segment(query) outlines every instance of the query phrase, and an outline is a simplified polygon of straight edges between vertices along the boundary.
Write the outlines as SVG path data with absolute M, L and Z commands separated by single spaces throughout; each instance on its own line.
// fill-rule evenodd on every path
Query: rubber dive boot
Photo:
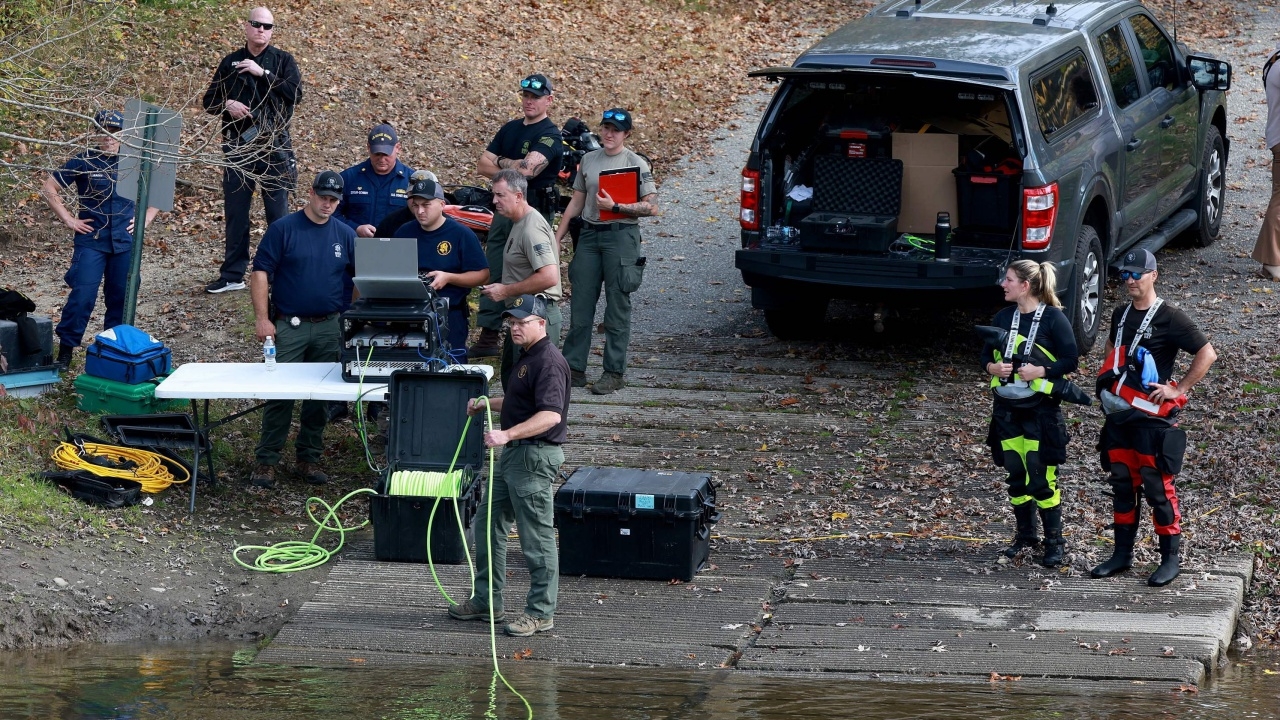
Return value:
M 1116 525 L 1114 530 L 1115 544 L 1112 557 L 1108 560 L 1092 569 L 1090 574 L 1094 578 L 1106 578 L 1127 570 L 1132 566 L 1132 550 L 1138 527 L 1135 523 L 1131 525 Z
M 1161 562 L 1157 569 L 1148 579 L 1148 585 L 1154 587 L 1163 587 L 1173 581 L 1180 573 L 1180 535 L 1159 535 L 1159 549 L 1161 556 Z
M 1016 523 L 1016 533 L 1011 545 L 1002 552 L 1005 556 L 1011 558 L 1015 557 L 1022 548 L 1039 548 L 1040 540 L 1036 533 L 1035 521 L 1036 507 L 1033 502 L 1027 502 L 1013 507 Z
M 1063 563 L 1064 557 L 1065 540 L 1062 534 L 1062 516 L 1061 505 L 1050 508 L 1041 508 L 1039 512 L 1044 531 L 1044 553 L 1041 563 L 1044 567 L 1054 568 L 1059 566 Z

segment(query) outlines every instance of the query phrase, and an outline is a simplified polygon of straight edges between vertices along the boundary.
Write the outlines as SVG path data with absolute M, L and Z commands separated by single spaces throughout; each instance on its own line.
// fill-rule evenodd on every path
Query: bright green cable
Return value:
M 361 488 L 349 493 L 332 506 L 319 497 L 309 497 L 305 506 L 308 516 L 318 527 L 310 542 L 298 541 L 287 541 L 268 546 L 245 545 L 236 547 L 232 554 L 235 562 L 249 570 L 279 573 L 292 572 L 309 569 L 323 565 L 345 545 L 345 532 L 358 530 L 369 524 L 369 519 L 354 527 L 343 527 L 336 517 L 337 509 L 354 496 L 362 494 L 376 494 L 371 488 Z M 339 533 L 339 543 L 332 551 L 315 543 L 321 532 L 326 530 Z M 250 550 L 262 551 L 251 565 L 238 558 L 241 552 Z M 326 513 L 323 521 L 317 519 L 312 510 L 312 502 L 325 506 Z
M 437 574 L 432 557 L 431 533 L 436 510 L 443 497 L 438 495 L 429 516 L 426 533 L 427 554 L 430 571 L 438 589 L 450 605 L 457 605 L 446 591 Z M 459 491 L 454 493 L 454 511 L 462 541 L 470 575 L 470 587 L 474 590 L 474 582 L 475 570 L 467 546 L 465 532 L 458 507 L 460 491 L 460 486 Z M 455 453 L 446 471 L 446 477 L 453 473 L 456 463 L 466 439 L 472 416 L 468 414 L 461 433 Z
M 493 589 L 492 542 L 492 487 L 495 463 L 494 456 L 494 448 L 488 448 L 489 463 L 486 522 L 486 545 L 488 549 L 487 557 L 489 564 L 487 578 L 488 585 L 491 655 L 495 674 L 511 692 L 521 699 L 528 712 L 527 716 L 528 720 L 532 720 L 533 714 L 532 709 L 527 699 L 514 688 L 500 671 L 496 645 L 496 621 L 493 608 Z M 491 405 L 487 396 L 481 396 L 478 400 L 483 401 L 486 408 L 486 415 L 487 427 L 494 428 Z M 507 542 L 505 536 L 502 542 Z

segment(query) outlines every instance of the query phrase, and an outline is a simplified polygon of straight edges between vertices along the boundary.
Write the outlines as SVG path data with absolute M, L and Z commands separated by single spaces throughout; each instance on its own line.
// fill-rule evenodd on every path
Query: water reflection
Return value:
M 487 717 L 525 718 L 524 704 L 499 683 L 495 690 L 490 666 L 469 660 L 439 661 L 423 667 L 290 668 L 254 665 L 252 648 L 213 645 L 198 648 L 95 646 L 58 652 L 7 653 L 0 657 L 0 718 L 60 718 L 75 720 L 352 718 L 394 720 L 458 720 Z M 1194 695 L 1165 689 L 1113 686 L 1079 695 L 1036 686 L 1030 680 L 996 685 L 945 685 L 809 677 L 801 679 L 767 677 L 724 671 L 692 673 L 631 668 L 558 666 L 530 661 L 503 663 L 504 674 L 529 701 L 538 720 L 654 720 L 658 719 L 777 720 L 982 718 L 996 720 L 1055 718 L 1149 719 L 1153 715 L 1178 719 L 1280 718 L 1280 654 L 1234 664 L 1211 686 Z

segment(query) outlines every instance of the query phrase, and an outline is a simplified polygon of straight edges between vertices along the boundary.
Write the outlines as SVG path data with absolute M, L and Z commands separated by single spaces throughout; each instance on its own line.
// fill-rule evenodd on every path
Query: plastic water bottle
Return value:
M 276 347 L 272 336 L 267 336 L 263 344 L 263 354 L 265 366 L 267 371 L 272 371 L 276 370 Z

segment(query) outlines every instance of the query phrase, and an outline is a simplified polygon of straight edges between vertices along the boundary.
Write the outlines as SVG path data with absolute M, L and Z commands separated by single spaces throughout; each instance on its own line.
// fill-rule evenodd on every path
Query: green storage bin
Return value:
M 77 407 L 84 412 L 105 412 L 117 415 L 137 415 L 186 410 L 188 401 L 178 399 L 156 399 L 155 388 L 165 377 L 158 377 L 151 381 L 137 384 L 128 384 L 82 373 L 74 380 L 74 386 L 78 396 Z

